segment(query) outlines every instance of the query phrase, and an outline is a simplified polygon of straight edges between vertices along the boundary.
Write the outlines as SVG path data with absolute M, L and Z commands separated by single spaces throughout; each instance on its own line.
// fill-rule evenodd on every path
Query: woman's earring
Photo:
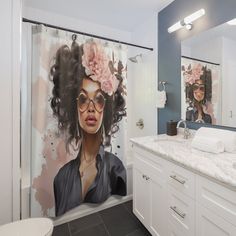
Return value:
M 79 125 L 78 121 L 76 126 L 77 134 L 77 138 L 78 136 L 80 140 L 81 137 L 80 131 L 79 127 Z
M 102 136 L 102 141 L 105 146 L 106 142 L 105 128 L 103 123 L 101 130 Z

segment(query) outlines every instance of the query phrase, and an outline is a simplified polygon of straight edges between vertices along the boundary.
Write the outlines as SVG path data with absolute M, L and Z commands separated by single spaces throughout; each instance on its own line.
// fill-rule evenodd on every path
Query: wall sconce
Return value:
M 192 22 L 196 20 L 205 14 L 205 10 L 203 9 L 201 9 L 197 11 L 190 15 L 186 17 L 182 20 L 179 21 L 170 27 L 168 28 L 168 32 L 171 33 L 179 29 L 180 29 L 185 26 L 187 28 L 185 29 L 191 30 L 192 28 Z

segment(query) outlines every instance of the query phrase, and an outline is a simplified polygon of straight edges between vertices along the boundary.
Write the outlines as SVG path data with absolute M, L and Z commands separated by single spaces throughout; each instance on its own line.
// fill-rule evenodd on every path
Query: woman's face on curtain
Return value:
M 199 102 L 203 100 L 205 95 L 205 85 L 202 80 L 196 80 L 194 84 L 192 85 L 193 87 L 193 93 L 195 100 Z
M 79 122 L 80 126 L 86 133 L 93 134 L 97 133 L 101 126 L 103 118 L 103 114 L 104 114 L 103 110 L 105 106 L 105 99 L 100 88 L 100 84 L 97 82 L 93 81 L 89 79 L 83 79 L 82 83 L 77 99 L 77 107 Z

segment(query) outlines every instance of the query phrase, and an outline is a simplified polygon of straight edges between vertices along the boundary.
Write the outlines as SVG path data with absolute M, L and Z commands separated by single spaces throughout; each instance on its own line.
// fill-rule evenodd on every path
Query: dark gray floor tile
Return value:
M 97 225 L 93 227 L 91 227 L 85 230 L 78 232 L 74 234 L 71 235 L 73 236 L 96 236 L 94 235 L 99 236 L 109 236 L 109 234 L 108 234 L 104 225 L 105 224 L 100 224 L 98 225 Z
M 128 201 L 124 203 L 123 204 L 127 210 L 128 212 L 133 213 L 133 201 L 131 200 L 132 201 Z
M 134 231 L 139 228 L 141 223 L 137 220 L 137 218 L 130 214 L 127 210 L 123 204 L 121 204 L 114 207 L 110 208 L 109 208 L 100 212 L 99 213 L 102 218 L 107 229 L 111 236 L 124 236 Z
M 152 236 L 150 232 L 149 234 L 149 231 L 141 224 L 140 230 L 144 233 L 145 236 Z
M 60 226 L 55 226 L 53 232 L 52 236 L 70 236 L 69 227 L 68 229 L 68 224 L 66 223 L 67 224 L 58 225 Z
M 84 230 L 95 226 L 100 224 L 104 222 L 102 220 L 98 213 L 94 213 L 94 214 L 89 215 L 75 220 L 70 222 L 69 223 L 70 231 L 72 235 L 76 233 Z
M 127 236 L 151 236 L 151 235 L 147 230 L 139 229 L 137 230 L 136 230 L 131 233 L 126 235 Z
M 125 208 L 129 214 L 133 217 L 137 224 L 141 227 L 144 226 L 142 224 L 134 214 L 133 211 L 133 201 L 131 201 L 133 200 L 129 201 L 122 204 L 126 207 Z

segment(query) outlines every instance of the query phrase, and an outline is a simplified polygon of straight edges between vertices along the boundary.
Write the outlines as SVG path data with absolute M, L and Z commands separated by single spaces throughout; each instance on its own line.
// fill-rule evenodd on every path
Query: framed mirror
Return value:
M 225 126 L 236 127 L 236 104 L 235 102 L 236 90 L 236 19 L 234 24 L 233 20 L 225 23 L 181 42 L 181 118 L 188 121 Z

